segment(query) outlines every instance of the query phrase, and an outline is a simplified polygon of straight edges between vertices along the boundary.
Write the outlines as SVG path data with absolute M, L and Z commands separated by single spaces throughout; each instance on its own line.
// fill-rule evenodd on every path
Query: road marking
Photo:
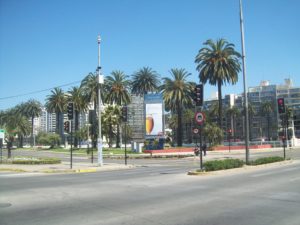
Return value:
M 42 175 L 42 173 L 12 173 L 10 174 L 0 174 L 0 177 L 15 177 L 22 176 L 20 177 L 25 176 L 31 176 L 38 175 Z

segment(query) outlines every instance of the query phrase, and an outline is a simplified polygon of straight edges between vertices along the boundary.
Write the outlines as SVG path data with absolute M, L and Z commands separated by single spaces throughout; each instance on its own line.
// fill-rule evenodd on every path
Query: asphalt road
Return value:
M 60 225 L 64 224 L 101 225 L 125 224 L 130 225 L 199 225 L 203 224 L 208 225 L 299 225 L 300 217 L 300 161 L 295 161 L 277 165 L 270 165 L 257 168 L 231 170 L 202 176 L 188 176 L 182 172 L 182 167 L 173 165 L 151 164 L 128 170 L 81 174 L 46 175 L 42 174 L 16 174 L 4 173 L 0 174 L 0 225 Z

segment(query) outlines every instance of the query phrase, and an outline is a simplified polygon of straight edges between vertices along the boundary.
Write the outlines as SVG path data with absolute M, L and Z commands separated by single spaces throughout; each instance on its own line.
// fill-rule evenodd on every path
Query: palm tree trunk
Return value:
M 78 110 L 75 110 L 75 132 L 78 131 L 79 125 L 79 114 Z M 77 148 L 78 146 L 78 138 L 75 134 L 74 143 L 74 147 Z
M 120 126 L 121 125 L 117 124 L 117 131 L 116 144 L 116 148 L 120 148 Z
M 109 127 L 109 148 L 112 148 L 113 132 L 112 131 L 112 124 L 110 124 Z
M 56 112 L 56 134 L 60 135 L 58 134 L 60 134 L 59 129 L 59 112 Z
M 218 93 L 219 109 L 219 125 L 220 129 L 224 129 L 222 127 L 222 91 L 221 89 L 222 85 L 221 81 L 218 81 Z
M 177 133 L 177 146 L 182 146 L 182 115 L 181 106 L 179 102 L 177 102 L 177 108 L 178 118 Z
M 270 141 L 270 116 L 268 115 L 267 119 L 267 123 L 268 135 L 268 141 Z
M 33 148 L 34 144 L 34 119 L 33 115 L 31 119 L 32 125 L 31 139 L 31 145 Z

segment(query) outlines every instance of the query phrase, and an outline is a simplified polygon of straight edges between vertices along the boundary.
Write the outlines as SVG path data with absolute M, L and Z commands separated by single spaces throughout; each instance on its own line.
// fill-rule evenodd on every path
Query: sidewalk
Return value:
M 73 164 L 72 169 L 70 167 L 70 163 L 64 162 L 60 163 L 62 164 L 57 164 L 37 165 L 33 165 L 11 164 L 0 164 L 0 172 L 6 171 L 11 172 L 30 172 L 51 173 L 82 173 L 91 172 L 104 171 L 121 170 L 133 168 L 135 167 L 132 165 L 125 165 L 114 163 L 104 163 L 103 166 L 98 166 L 97 163 L 92 164 L 90 163 L 79 163 L 77 162 Z

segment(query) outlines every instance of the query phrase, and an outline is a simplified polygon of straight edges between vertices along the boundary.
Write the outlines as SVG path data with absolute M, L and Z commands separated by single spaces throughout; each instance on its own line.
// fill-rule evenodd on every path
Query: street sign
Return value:
M 5 137 L 5 130 L 4 129 L 0 129 L 0 138 L 4 139 Z
M 195 115 L 195 120 L 198 124 L 202 124 L 205 120 L 205 114 L 202 112 L 196 112 Z
M 196 134 L 200 131 L 196 128 L 194 128 L 193 131 L 194 134 Z

